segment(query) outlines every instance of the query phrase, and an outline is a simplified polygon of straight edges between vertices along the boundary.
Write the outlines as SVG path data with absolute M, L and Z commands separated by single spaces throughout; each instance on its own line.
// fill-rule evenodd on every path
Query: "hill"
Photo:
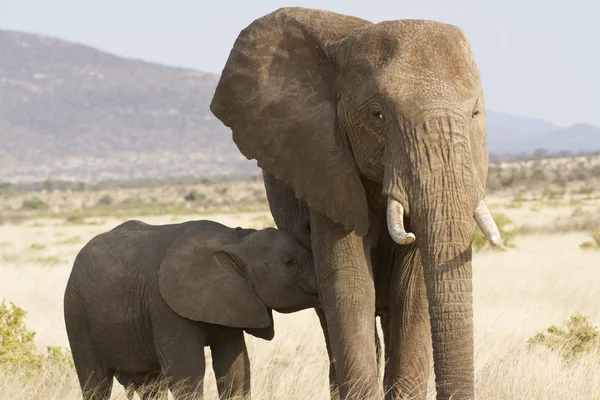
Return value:
M 85 46 L 43 36 L 0 30 L 0 142 L 0 180 L 23 181 L 45 179 L 49 176 L 60 179 L 73 178 L 87 181 L 126 178 L 161 178 L 167 176 L 200 176 L 210 174 L 229 175 L 255 168 L 254 164 L 239 154 L 226 129 L 210 112 L 208 107 L 219 76 L 187 69 L 168 67 L 136 60 L 124 59 Z
M 0 181 L 23 182 L 38 182 L 47 179 L 94 182 L 112 180 L 146 180 L 211 176 L 240 176 L 258 173 L 255 162 L 246 160 L 236 148 L 227 129 L 210 113 L 209 106 L 218 79 L 218 75 L 118 57 L 86 46 L 35 34 L 0 30 L 0 142 Z M 490 153 L 509 154 L 530 153 L 543 146 L 552 151 L 600 151 L 600 128 L 588 125 L 578 125 L 562 128 L 543 120 L 487 111 Z

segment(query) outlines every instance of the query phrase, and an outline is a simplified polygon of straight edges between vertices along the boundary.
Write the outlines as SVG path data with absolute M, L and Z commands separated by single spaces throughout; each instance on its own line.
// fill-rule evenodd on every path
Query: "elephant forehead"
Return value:
M 352 45 L 351 58 L 355 58 L 352 66 L 366 75 L 373 76 L 379 85 L 394 91 L 402 90 L 413 96 L 417 88 L 426 97 L 444 97 L 461 90 L 468 91 L 478 87 L 479 71 L 475 62 L 468 38 L 460 28 L 439 22 L 426 20 L 401 20 L 382 22 L 360 31 Z
M 419 108 L 424 107 L 428 108 L 435 104 L 442 106 L 452 104 L 456 106 L 472 104 L 480 94 L 480 86 L 478 80 L 464 79 L 453 79 L 443 74 L 425 70 L 413 70 L 405 64 L 401 65 L 394 65 L 382 70 L 376 81 L 380 96 L 393 104 L 401 104 L 405 107 Z

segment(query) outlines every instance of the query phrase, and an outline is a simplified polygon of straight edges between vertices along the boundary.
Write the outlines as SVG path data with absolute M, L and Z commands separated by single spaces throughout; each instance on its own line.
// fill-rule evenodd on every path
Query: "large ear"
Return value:
M 167 251 L 159 269 L 159 289 L 162 296 L 170 307 L 178 314 L 192 320 L 240 328 L 266 328 L 272 323 L 266 308 L 257 296 L 245 276 L 244 267 L 230 253 L 209 248 L 206 242 L 199 239 L 198 228 L 192 226 L 177 238 Z
M 258 166 L 292 187 L 297 197 L 306 201 L 313 210 L 320 212 L 362 236 L 368 232 L 368 208 L 365 191 L 352 155 L 347 137 L 339 131 L 336 120 L 335 65 L 327 45 L 344 38 L 362 27 L 371 23 L 365 20 L 326 11 L 301 8 L 283 8 L 256 20 L 240 33 L 229 56 L 210 106 L 213 114 L 232 130 L 234 143 L 248 159 L 256 159 Z
M 267 309 L 271 323 L 269 327 L 263 328 L 246 328 L 245 331 L 249 334 L 258 338 L 270 341 L 274 338 L 274 322 L 273 318 L 272 309 Z

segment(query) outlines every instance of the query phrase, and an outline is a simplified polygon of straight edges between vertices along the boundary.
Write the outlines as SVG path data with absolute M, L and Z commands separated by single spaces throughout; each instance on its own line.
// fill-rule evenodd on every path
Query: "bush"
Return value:
M 27 210 L 38 210 L 45 209 L 47 208 L 47 204 L 37 196 L 34 196 L 27 199 L 23 200 L 21 208 Z
M 514 222 L 508 217 L 504 214 L 493 214 L 493 218 L 497 225 L 501 235 L 503 243 L 503 247 L 491 247 L 488 242 L 483 233 L 480 229 L 476 229 L 473 234 L 473 238 L 472 245 L 474 251 L 479 251 L 487 247 L 491 248 L 489 249 L 501 250 L 505 247 L 514 248 L 513 240 L 516 235 L 516 231 L 506 229 L 506 226 Z
M 200 180 L 200 182 L 201 184 L 206 185 L 211 185 L 217 182 L 216 181 L 216 180 L 212 178 L 208 177 L 205 177 Z
M 592 325 L 587 316 L 580 314 L 574 314 L 564 323 L 563 327 L 551 326 L 544 332 L 540 332 L 528 339 L 527 344 L 530 349 L 541 346 L 553 351 L 557 351 L 564 358 L 568 360 L 572 359 L 582 354 L 594 351 L 598 352 L 600 349 L 600 340 L 598 328 Z
M 97 202 L 98 205 L 109 205 L 113 204 L 113 198 L 108 194 L 106 194 L 102 196 Z
M 542 194 L 542 198 L 546 198 L 550 200 L 554 200 L 563 198 L 567 191 L 563 190 L 554 190 L 548 187 L 543 190 Z
M 600 228 L 596 228 L 598 229 L 594 229 L 590 236 L 592 240 L 588 241 L 586 241 L 580 244 L 580 247 L 584 249 L 593 249 L 600 250 Z
M 50 192 L 55 188 L 55 184 L 53 180 L 50 178 L 47 179 L 47 180 L 43 182 L 43 185 L 44 189 Z
M 38 353 L 36 344 L 34 343 L 35 332 L 28 330 L 24 322 L 24 319 L 27 313 L 12 302 L 9 309 L 4 300 L 0 306 L 0 366 L 4 366 L 24 365 L 33 369 L 41 369 L 43 361 L 43 356 Z
M 10 302 L 10 307 L 6 305 L 4 300 L 0 305 L 0 368 L 5 369 L 24 367 L 30 377 L 41 372 L 46 368 L 59 368 L 64 374 L 73 371 L 74 366 L 70 352 L 64 350 L 58 346 L 49 346 L 47 349 L 47 354 L 40 353 L 34 341 L 36 333 L 28 329 L 24 321 L 28 312 Z
M 11 187 L 13 185 L 9 182 L 0 182 L 0 192 L 4 192 L 9 190 Z
M 74 362 L 69 350 L 65 350 L 59 346 L 47 346 L 47 354 L 44 365 L 46 368 L 50 368 L 59 370 L 62 374 L 66 374 L 74 371 Z
M 202 200 L 206 198 L 206 196 L 195 189 L 192 190 L 183 198 L 187 201 L 195 201 Z

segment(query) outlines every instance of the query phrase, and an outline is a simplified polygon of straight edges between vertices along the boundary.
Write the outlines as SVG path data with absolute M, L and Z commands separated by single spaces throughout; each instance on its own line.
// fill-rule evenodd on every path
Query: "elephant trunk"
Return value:
M 404 146 L 408 152 L 402 153 L 402 149 L 388 152 L 390 156 L 397 153 L 403 157 L 391 157 L 384 181 L 388 198 L 387 220 L 389 234 L 398 244 L 408 244 L 415 240 L 421 254 L 429 308 L 438 399 L 474 399 L 474 354 L 473 331 L 472 260 L 472 235 L 477 222 L 491 245 L 500 244 L 500 234 L 484 201 L 479 198 L 480 190 L 468 135 L 465 131 L 452 129 L 458 125 L 451 123 L 425 124 L 426 129 L 416 128 L 415 142 Z M 405 232 L 403 218 L 405 209 L 409 209 L 410 224 L 415 234 Z M 410 159 L 416 167 L 401 164 L 400 159 Z
M 462 213 L 441 214 L 436 210 L 424 210 L 420 217 L 425 229 L 417 229 L 423 240 L 419 244 L 423 265 L 428 299 L 434 357 L 434 366 L 438 399 L 473 399 L 474 393 L 473 305 L 472 286 L 471 240 L 473 221 L 471 215 Z
M 491 235 L 496 241 L 493 219 L 485 217 L 487 206 L 478 207 L 479 203 L 484 204 L 478 198 L 477 180 L 467 140 L 461 144 L 438 142 L 431 145 L 426 144 L 422 147 L 431 154 L 438 154 L 439 158 L 424 155 L 420 158 L 424 164 L 413 177 L 411 187 L 415 189 L 409 197 L 411 213 L 411 225 L 415 231 L 423 265 L 429 309 L 438 399 L 474 399 L 474 354 L 473 331 L 472 260 L 472 236 L 475 226 L 475 209 L 478 214 L 477 219 L 481 221 L 487 235 Z

